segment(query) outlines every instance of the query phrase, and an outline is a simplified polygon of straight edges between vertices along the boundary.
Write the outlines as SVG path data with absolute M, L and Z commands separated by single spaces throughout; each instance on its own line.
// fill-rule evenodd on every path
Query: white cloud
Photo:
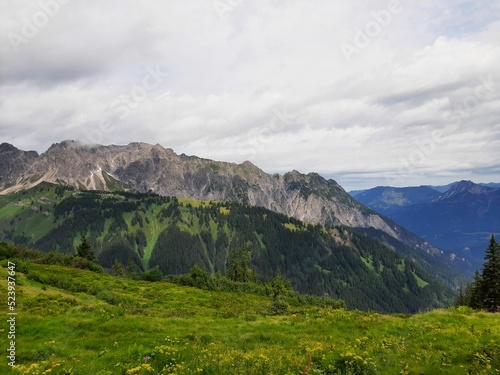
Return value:
M 377 0 L 350 2 L 282 0 L 232 2 L 220 18 L 212 0 L 180 1 L 90 0 L 84 2 L 72 1 L 60 6 L 32 38 L 23 37 L 23 19 L 34 22 L 41 3 L 24 1 L 3 1 L 1 26 L 0 139 L 24 149 L 43 151 L 52 143 L 68 138 L 121 144 L 135 141 L 158 142 L 175 150 L 204 157 L 240 162 L 248 158 L 268 172 L 284 172 L 290 169 L 315 171 L 336 179 L 348 189 L 390 183 L 401 185 L 436 183 L 465 178 L 499 181 L 500 99 L 500 3 L 496 1 L 423 1 L 416 3 L 400 0 L 401 11 L 393 14 L 370 38 L 369 43 L 347 61 L 340 47 L 344 43 L 354 44 L 357 33 L 387 13 L 390 2 Z M 144 78 L 160 65 L 163 75 L 153 89 L 144 90 Z M 17 54 L 8 38 L 14 33 L 28 41 L 19 45 Z M 433 131 L 445 131 L 441 137 L 433 137 Z

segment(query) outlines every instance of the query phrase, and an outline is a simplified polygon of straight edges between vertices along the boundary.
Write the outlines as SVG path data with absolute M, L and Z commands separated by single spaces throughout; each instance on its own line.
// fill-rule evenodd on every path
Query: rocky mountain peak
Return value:
M 16 147 L 8 143 L 4 143 L 0 144 L 0 153 L 4 153 L 14 151 L 20 151 Z
M 438 201 L 446 200 L 459 195 L 468 193 L 471 194 L 481 194 L 490 192 L 496 189 L 494 189 L 479 185 L 471 181 L 462 180 L 455 183 L 444 193 L 435 200 Z

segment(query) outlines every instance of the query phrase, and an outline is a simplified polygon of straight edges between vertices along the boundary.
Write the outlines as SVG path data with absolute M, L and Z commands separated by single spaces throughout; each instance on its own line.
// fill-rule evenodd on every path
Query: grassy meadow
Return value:
M 4 355 L 0 368 L 2 374 L 312 374 L 498 374 L 500 366 L 500 316 L 482 312 L 474 312 L 467 308 L 453 308 L 414 315 L 383 315 L 376 313 L 292 305 L 285 315 L 270 315 L 271 298 L 251 294 L 208 291 L 161 282 L 138 281 L 57 265 L 44 265 L 21 262 L 17 264 L 16 307 L 16 364 L 14 368 L 8 367 L 8 360 Z M 0 330 L 2 349 L 9 349 L 8 324 L 5 318 Z M 7 295 L 7 262 L 3 261 L 0 270 L 2 295 Z M 6 297 L 4 311 L 8 311 Z

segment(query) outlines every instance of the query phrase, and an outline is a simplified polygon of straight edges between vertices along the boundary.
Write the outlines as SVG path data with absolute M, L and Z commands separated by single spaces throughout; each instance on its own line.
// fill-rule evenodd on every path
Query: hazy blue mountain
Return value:
M 362 190 L 352 190 L 348 192 L 352 197 L 356 197 L 357 195 L 367 191 L 369 189 L 366 189 Z
M 500 190 L 495 183 L 483 184 L 476 184 L 470 181 L 462 181 L 442 186 L 427 186 L 400 188 L 388 187 L 378 187 L 368 190 L 355 192 L 355 199 L 376 211 L 390 218 L 410 231 L 424 238 L 434 246 L 452 253 L 452 257 L 463 259 L 465 263 L 476 261 L 479 265 L 483 259 L 485 244 L 491 234 L 500 232 Z
M 437 192 L 443 193 L 450 189 L 453 185 L 456 182 L 445 185 L 429 185 L 429 187 L 433 189 L 439 191 Z
M 489 182 L 491 183 L 479 183 L 479 185 L 488 187 L 493 188 L 500 188 L 500 183 L 495 183 Z
M 459 181 L 452 183 L 451 183 L 447 185 L 438 185 L 436 186 L 430 185 L 428 186 L 442 193 L 446 192 L 448 190 L 453 187 L 453 185 L 457 183 Z M 500 183 L 488 182 L 490 183 L 478 183 L 477 185 L 493 188 L 500 188 Z
M 404 207 L 430 202 L 440 196 L 439 192 L 427 186 L 398 188 L 381 186 L 355 194 L 355 199 L 382 214 L 388 216 L 393 213 Z

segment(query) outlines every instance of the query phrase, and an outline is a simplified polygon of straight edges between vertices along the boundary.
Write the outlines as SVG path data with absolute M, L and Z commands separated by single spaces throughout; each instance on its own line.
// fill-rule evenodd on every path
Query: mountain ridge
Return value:
M 484 242 L 493 234 L 500 230 L 500 189 L 486 186 L 469 181 L 462 180 L 449 185 L 447 190 L 429 195 L 424 194 L 430 187 L 409 188 L 398 188 L 384 187 L 374 188 L 357 194 L 355 198 L 375 210 L 389 217 L 400 225 L 421 236 L 437 247 L 450 251 L 460 257 L 471 257 L 478 261 L 482 261 L 484 250 Z M 403 197 L 409 196 L 411 191 L 417 192 L 418 199 L 413 202 L 407 200 L 402 204 L 396 204 L 386 197 L 391 197 L 391 192 L 398 190 Z
M 322 208 L 312 204 L 305 212 L 300 212 L 299 203 L 300 198 L 306 202 L 313 190 L 324 198 L 331 199 L 337 195 L 362 209 L 362 206 L 350 198 L 342 187 L 332 179 L 327 180 L 316 173 L 302 174 L 296 170 L 283 174 L 267 174 L 249 161 L 240 164 L 215 161 L 194 156 L 178 155 L 171 149 L 143 143 L 132 143 L 126 146 L 91 146 L 72 141 L 64 141 L 58 144 L 54 144 L 23 172 L 17 174 L 16 185 L 5 188 L 4 179 L 0 180 L 0 194 L 22 190 L 29 186 L 43 181 L 68 185 L 78 188 L 109 190 L 100 177 L 103 172 L 123 183 L 130 185 L 142 192 L 150 191 L 167 196 L 180 196 L 193 199 L 216 200 L 232 200 L 268 208 L 297 218 L 301 220 L 352 226 L 362 226 L 360 212 L 352 212 L 347 215 L 332 215 L 331 211 L 315 217 L 312 212 L 316 207 L 320 213 Z M 369 225 L 383 223 L 374 214 Z M 285 208 L 282 201 L 286 196 L 291 203 Z M 103 157 L 104 151 L 117 154 L 112 157 Z M 157 175 L 157 179 L 144 179 L 143 175 Z M 394 235 L 388 225 L 385 229 Z M 277 192 L 271 195 L 271 190 Z
M 268 174 L 248 161 L 240 164 L 216 161 L 183 154 L 179 155 L 169 148 L 138 142 L 123 146 L 85 145 L 79 142 L 69 140 L 54 144 L 45 152 L 10 170 L 8 174 L 0 176 L 0 195 L 27 189 L 43 182 L 72 186 L 81 190 L 129 190 L 141 192 L 152 192 L 165 196 L 174 196 L 192 199 L 238 202 L 261 207 L 307 222 L 331 225 L 343 225 L 353 228 L 374 228 L 421 252 L 440 258 L 447 257 L 445 253 L 395 223 L 355 200 L 333 179 L 328 180 L 316 173 L 303 174 L 295 170 L 284 174 Z M 9 166 L 13 161 L 0 155 Z

